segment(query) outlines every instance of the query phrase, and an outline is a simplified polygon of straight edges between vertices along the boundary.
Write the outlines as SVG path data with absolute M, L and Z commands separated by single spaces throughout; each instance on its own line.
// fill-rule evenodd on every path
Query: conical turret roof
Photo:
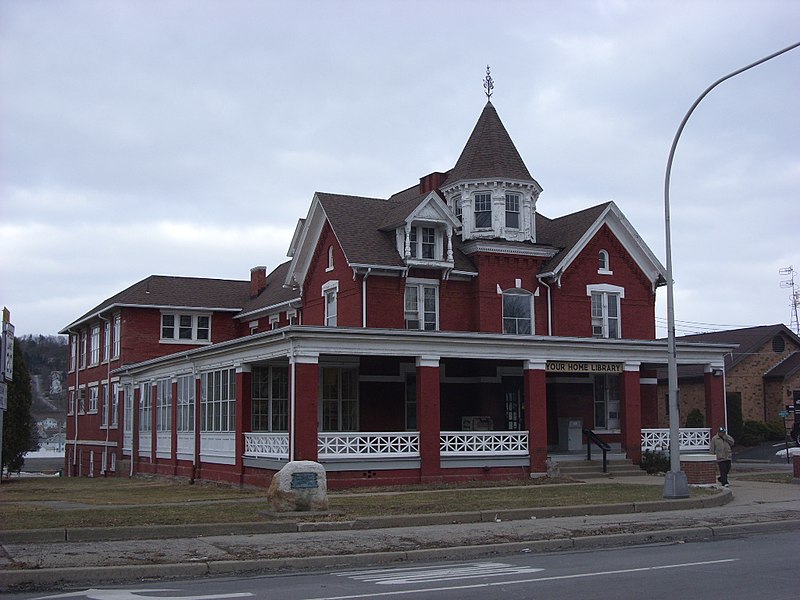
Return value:
M 491 102 L 487 103 L 448 179 L 448 183 L 464 180 L 496 178 L 530 181 L 534 181 Z

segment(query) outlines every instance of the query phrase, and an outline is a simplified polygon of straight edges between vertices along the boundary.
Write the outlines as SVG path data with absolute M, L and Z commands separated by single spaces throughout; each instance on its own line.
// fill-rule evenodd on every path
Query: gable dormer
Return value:
M 454 264 L 452 235 L 460 224 L 436 191 L 430 191 L 394 229 L 397 251 L 408 267 L 441 268 L 453 269 Z
M 456 164 L 441 189 L 452 212 L 461 222 L 461 236 L 464 241 L 472 239 L 501 239 L 511 241 L 536 242 L 535 214 L 537 201 L 542 188 L 531 176 L 492 104 L 488 101 Z

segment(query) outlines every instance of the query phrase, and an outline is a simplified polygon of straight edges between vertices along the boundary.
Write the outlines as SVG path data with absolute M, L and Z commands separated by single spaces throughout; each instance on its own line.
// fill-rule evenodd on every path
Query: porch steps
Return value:
M 620 477 L 637 476 L 644 476 L 648 474 L 638 466 L 625 459 L 612 460 L 608 460 L 606 474 L 602 469 L 602 459 L 589 461 L 585 460 L 579 461 L 558 461 L 555 458 L 554 462 L 558 462 L 559 469 L 562 476 L 580 480 L 591 479 Z

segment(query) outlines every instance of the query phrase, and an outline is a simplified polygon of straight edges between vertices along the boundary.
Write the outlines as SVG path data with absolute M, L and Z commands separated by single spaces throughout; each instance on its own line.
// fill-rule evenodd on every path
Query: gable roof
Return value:
M 528 181 L 534 181 L 491 102 L 487 102 L 455 166 L 450 173 L 447 180 L 448 184 L 463 180 L 495 178 Z
M 542 273 L 552 273 L 556 280 L 569 266 L 603 226 L 608 226 L 617 239 L 642 271 L 652 283 L 654 288 L 666 282 L 666 270 L 613 201 L 605 203 L 552 220 L 542 216 L 537 212 L 537 242 L 561 248 L 550 260 L 543 264 Z
M 680 341 L 693 341 L 715 343 L 729 343 L 738 344 L 738 348 L 724 358 L 726 369 L 732 368 L 751 355 L 755 353 L 777 335 L 783 334 L 796 342 L 800 347 L 800 338 L 783 324 L 768 325 L 690 335 L 680 337 Z
M 766 373 L 764 377 L 771 379 L 775 378 L 780 379 L 785 379 L 791 377 L 800 371 L 800 351 L 797 351 L 790 354 L 782 361 L 776 365 Z
M 107 299 L 62 329 L 59 333 L 66 334 L 70 329 L 94 318 L 102 313 L 118 307 L 180 308 L 184 309 L 238 312 L 248 299 L 250 288 L 250 281 L 151 275 Z

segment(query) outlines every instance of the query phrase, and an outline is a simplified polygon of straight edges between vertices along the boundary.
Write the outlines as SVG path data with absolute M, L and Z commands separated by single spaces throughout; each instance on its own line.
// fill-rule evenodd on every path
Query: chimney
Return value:
M 266 287 L 266 266 L 256 266 L 251 269 L 250 274 L 250 279 L 251 283 L 250 294 L 251 298 L 258 296 Z
M 419 187 L 420 193 L 426 193 L 438 189 L 445 180 L 447 174 L 439 172 L 433 172 L 421 178 Z

